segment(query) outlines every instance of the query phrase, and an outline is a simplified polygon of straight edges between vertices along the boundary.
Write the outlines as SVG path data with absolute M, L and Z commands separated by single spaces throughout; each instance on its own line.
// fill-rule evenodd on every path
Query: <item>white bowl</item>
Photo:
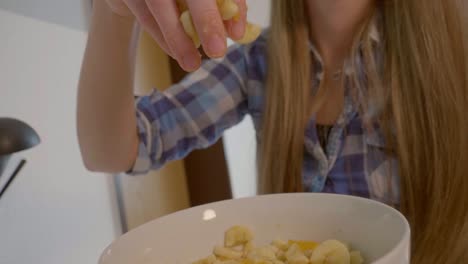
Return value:
M 256 245 L 266 244 L 277 238 L 287 239 L 321 241 L 329 239 L 337 239 L 350 243 L 353 249 L 361 251 L 367 263 L 384 264 L 409 264 L 410 232 L 409 225 L 404 216 L 392 208 L 371 200 L 356 197 L 328 194 L 308 194 L 279 194 L 224 201 L 184 210 L 148 223 L 120 237 L 105 250 L 100 259 L 100 264 L 188 264 L 195 260 L 210 255 L 214 246 L 222 243 L 225 230 L 234 225 L 245 225 L 253 230 Z

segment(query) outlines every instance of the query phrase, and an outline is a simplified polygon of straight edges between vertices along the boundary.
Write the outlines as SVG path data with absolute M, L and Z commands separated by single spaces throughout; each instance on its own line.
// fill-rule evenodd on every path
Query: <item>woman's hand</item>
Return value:
M 166 53 L 178 61 L 178 62 L 184 70 L 191 71 L 195 70 L 200 67 L 201 57 L 199 52 L 194 45 L 190 37 L 186 34 L 182 25 L 179 19 L 180 15 L 177 5 L 176 0 L 106 0 L 112 10 L 116 13 L 122 16 L 134 16 L 142 27 L 152 36 Z M 193 22 L 200 38 L 203 49 L 208 56 L 214 58 L 223 56 L 226 51 L 226 38 L 239 39 L 243 37 L 245 30 L 247 9 L 245 0 L 235 0 L 240 9 L 240 16 L 236 19 L 225 22 L 223 21 L 217 6 L 216 0 L 185 0 L 193 19 Z

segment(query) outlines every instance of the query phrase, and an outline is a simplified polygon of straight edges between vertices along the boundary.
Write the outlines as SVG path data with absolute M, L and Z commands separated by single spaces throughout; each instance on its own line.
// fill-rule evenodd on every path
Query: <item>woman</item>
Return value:
M 223 59 L 204 62 L 200 69 L 164 93 L 155 93 L 138 99 L 135 110 L 132 93 L 134 54 L 133 18 L 126 16 L 128 7 L 168 54 L 176 58 L 186 70 L 195 70 L 201 62 L 188 36 L 182 36 L 174 1 L 112 0 L 110 8 L 101 0 L 97 0 L 80 82 L 78 104 L 78 131 L 84 162 L 90 170 L 114 172 L 129 171 L 136 173 L 159 168 L 167 161 L 182 158 L 194 149 L 209 146 L 221 136 L 223 130 L 236 124 L 247 114 L 252 114 L 259 138 L 259 186 L 262 193 L 311 191 L 316 192 L 331 192 L 369 197 L 393 205 L 402 211 L 411 222 L 413 241 L 413 263 L 463 263 L 468 261 L 468 207 L 465 202 L 468 191 L 468 123 L 465 116 L 468 111 L 468 54 L 463 0 L 395 0 L 383 1 L 361 0 L 338 0 L 272 1 L 272 26 L 258 40 L 249 45 L 231 47 Z M 215 5 L 214 1 L 188 0 L 188 4 L 207 53 L 215 58 L 225 53 L 225 32 L 215 11 L 201 12 L 203 4 Z M 239 1 L 243 15 L 241 21 L 225 23 L 227 34 L 234 38 L 242 37 L 245 18 L 245 2 Z M 211 26 L 203 27 L 203 20 Z

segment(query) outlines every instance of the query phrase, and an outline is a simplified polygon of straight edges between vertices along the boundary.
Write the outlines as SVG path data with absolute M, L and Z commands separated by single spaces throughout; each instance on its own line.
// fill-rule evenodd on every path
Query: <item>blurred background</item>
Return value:
M 36 263 L 59 264 L 96 263 L 101 252 L 108 244 L 123 233 L 143 223 L 172 212 L 192 206 L 217 200 L 255 195 L 255 135 L 251 121 L 247 118 L 239 125 L 227 131 L 223 140 L 211 149 L 196 152 L 185 160 L 171 163 L 163 169 L 145 176 L 130 178 L 123 175 L 105 175 L 88 172 L 82 165 L 77 142 L 75 121 L 76 91 L 82 57 L 86 43 L 88 22 L 92 9 L 91 0 L 0 0 L 0 116 L 23 120 L 36 131 L 41 140 L 40 145 L 13 155 L 0 178 L 0 187 L 15 169 L 18 161 L 24 158 L 27 162 L 0 199 L 0 263 L 11 264 Z M 153 86 L 164 90 L 184 75 L 174 62 L 167 58 L 147 35 L 142 34 L 138 53 L 136 87 L 136 94 L 147 93 Z M 267 27 L 269 19 L 269 0 L 250 0 L 249 5 L 249 20 Z

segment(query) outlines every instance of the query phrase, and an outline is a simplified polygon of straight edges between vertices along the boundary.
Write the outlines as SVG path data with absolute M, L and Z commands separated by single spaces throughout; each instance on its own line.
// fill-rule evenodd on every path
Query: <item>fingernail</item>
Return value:
M 239 22 L 233 22 L 231 28 L 232 37 L 236 39 L 241 39 L 243 36 L 245 31 L 245 27 L 243 23 Z
M 224 54 L 226 47 L 226 39 L 222 38 L 218 35 L 212 35 L 209 40 L 208 43 L 208 52 L 207 50 L 208 55 L 213 56 L 221 56 Z
M 193 71 L 197 69 L 199 67 L 200 63 L 200 59 L 195 56 L 194 56 L 191 54 L 183 57 L 183 65 L 185 69 L 189 71 Z
M 241 20 L 241 12 L 240 12 L 233 18 L 231 26 L 231 31 L 232 37 L 236 39 L 240 39 L 244 36 L 245 28 L 245 22 L 244 24 Z M 240 6 L 240 4 L 241 4 L 239 0 L 234 0 L 237 5 Z

